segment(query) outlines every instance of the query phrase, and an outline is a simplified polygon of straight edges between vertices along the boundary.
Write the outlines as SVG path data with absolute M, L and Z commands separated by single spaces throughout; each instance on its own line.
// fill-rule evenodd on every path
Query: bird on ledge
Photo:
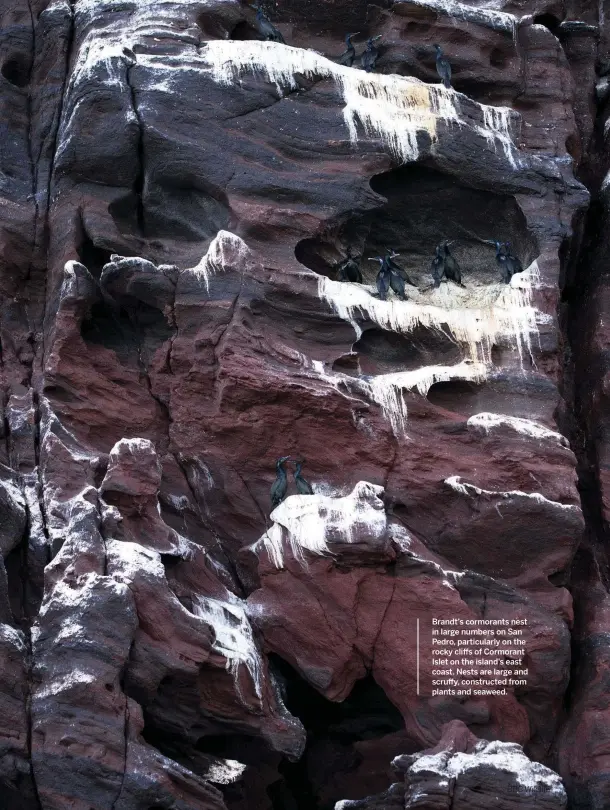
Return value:
M 444 55 L 440 45 L 436 44 L 434 46 L 436 50 L 436 66 L 437 72 L 447 90 L 452 88 L 451 79 L 452 73 L 451 66 L 448 60 Z
M 374 44 L 376 40 L 380 39 L 382 35 L 367 39 L 366 48 L 360 57 L 361 65 L 366 72 L 373 72 L 375 68 L 377 60 L 379 57 L 380 51 Z
M 314 494 L 313 490 L 310 484 L 302 477 L 301 473 L 302 465 L 304 464 L 304 460 L 302 459 L 298 461 L 295 461 L 294 478 L 295 483 L 298 493 L 302 495 L 310 495 Z
M 356 33 L 347 34 L 345 37 L 346 50 L 336 59 L 336 63 L 340 65 L 352 67 L 356 54 L 355 48 L 350 39 L 355 36 L 360 32 L 354 32 Z
M 281 33 L 271 22 L 266 16 L 259 5 L 251 4 L 251 8 L 256 9 L 256 26 L 259 33 L 268 41 L 273 41 L 285 44 L 285 41 Z
M 288 488 L 286 471 L 283 464 L 290 459 L 290 455 L 277 460 L 276 465 L 276 479 L 272 485 L 270 492 L 272 507 L 274 509 L 286 498 L 287 486 Z

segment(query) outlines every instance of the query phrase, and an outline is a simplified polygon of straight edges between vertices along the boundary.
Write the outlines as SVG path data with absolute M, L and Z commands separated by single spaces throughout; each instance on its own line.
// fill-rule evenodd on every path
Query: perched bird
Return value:
M 345 37 L 346 50 L 335 60 L 337 64 L 352 67 L 356 54 L 355 48 L 351 41 L 352 37 L 356 36 L 359 32 L 348 34 Z
M 297 491 L 300 495 L 310 495 L 314 494 L 312 487 L 301 475 L 301 471 L 304 460 L 296 461 L 295 460 L 294 479 Z
M 377 59 L 379 58 L 379 50 L 374 44 L 376 40 L 381 38 L 382 34 L 368 39 L 366 43 L 366 48 L 360 57 L 361 65 L 366 72 L 370 72 L 374 71 Z
M 270 492 L 272 507 L 274 509 L 284 500 L 287 490 L 287 478 L 286 471 L 283 464 L 291 458 L 288 456 L 279 459 L 276 463 L 276 479 L 272 485 Z
M 517 273 L 523 272 L 523 268 L 519 259 L 510 252 L 510 243 L 505 243 L 495 242 L 496 252 L 496 260 L 501 269 L 502 281 L 506 284 L 510 283 L 513 276 Z
M 376 278 L 376 284 L 380 299 L 386 301 L 387 293 L 390 287 L 391 272 L 386 260 L 381 257 L 373 257 L 369 260 L 380 262 L 380 269 Z
M 398 274 L 403 280 L 405 282 L 412 286 L 417 288 L 417 286 L 410 278 L 405 270 L 392 260 L 400 255 L 394 251 L 386 248 L 386 261 L 392 273 Z
M 500 268 L 501 272 L 502 281 L 506 284 L 510 283 L 511 275 L 508 265 L 508 257 L 506 253 L 506 248 L 505 243 L 495 242 L 496 252 L 496 261 Z
M 506 249 L 506 253 L 511 271 L 511 276 L 523 272 L 524 269 L 520 261 L 516 256 L 511 253 L 510 248 L 511 248 L 510 241 L 505 244 Z
M 338 274 L 339 280 L 349 282 L 358 283 L 362 283 L 363 279 L 360 267 L 354 256 L 352 255 L 351 248 L 348 248 L 348 257 L 340 264 Z
M 434 46 L 436 50 L 436 68 L 439 76 L 446 89 L 451 89 L 451 74 L 452 76 L 451 66 L 448 60 L 444 55 L 440 45 L 436 44 Z
M 439 287 L 442 280 L 445 274 L 445 263 L 443 245 L 438 245 L 435 250 L 435 257 L 432 262 L 431 269 L 435 287 Z
M 450 251 L 448 242 L 446 240 L 443 244 L 444 254 L 444 274 L 447 279 L 450 280 L 463 287 L 462 280 L 461 270 L 457 261 Z
M 271 22 L 266 16 L 259 5 L 252 4 L 251 7 L 256 10 L 256 25 L 258 32 L 262 35 L 265 40 L 278 42 L 284 44 L 286 43 L 281 33 Z

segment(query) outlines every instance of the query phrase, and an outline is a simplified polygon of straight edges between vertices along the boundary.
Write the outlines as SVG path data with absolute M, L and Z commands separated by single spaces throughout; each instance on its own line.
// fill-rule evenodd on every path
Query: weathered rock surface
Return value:
M 607 137 L 610 8 L 603 2 L 387 0 L 290 0 L 265 6 L 288 44 L 259 41 L 253 8 L 238 0 L 26 0 L 0 3 L 3 148 L 0 152 L 0 551 L 0 806 L 15 810 L 326 810 L 342 799 L 351 807 L 565 807 L 562 776 L 572 808 L 598 810 L 610 802 L 608 719 L 608 524 Z M 431 697 L 431 662 L 424 654 L 416 671 L 416 620 L 425 628 L 438 616 L 527 620 L 527 683 L 499 696 Z M 269 493 L 277 457 L 301 458 L 315 495 L 290 494 L 270 516 Z M 384 37 L 376 74 L 336 65 L 346 29 Z M 374 258 L 391 248 L 410 275 L 406 301 L 376 297 Z M 464 285 L 432 285 L 431 259 L 445 238 L 462 266 Z M 508 240 L 526 269 L 503 285 L 492 243 Z M 361 258 L 363 285 L 339 282 L 336 268 L 350 246 Z M 438 85 L 433 45 L 440 42 L 453 65 L 453 90 Z M 396 756 L 405 782 L 384 796 Z M 553 790 L 530 791 L 540 773 Z
M 402 782 L 396 783 L 384 794 L 359 801 L 342 801 L 336 804 L 336 810 L 366 810 L 376 808 L 417 808 L 421 810 L 461 810 L 492 807 L 523 808 L 534 806 L 564 810 L 567 805 L 567 797 L 561 780 L 552 770 L 528 759 L 518 744 L 478 740 L 461 721 L 455 720 L 445 726 L 440 740 L 434 748 L 414 755 L 398 756 L 392 765 L 402 778 Z

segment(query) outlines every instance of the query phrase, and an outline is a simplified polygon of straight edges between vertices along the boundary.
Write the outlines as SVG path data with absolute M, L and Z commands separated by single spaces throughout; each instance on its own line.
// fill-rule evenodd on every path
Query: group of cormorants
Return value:
M 277 460 L 276 465 L 276 478 L 271 487 L 270 493 L 272 508 L 275 509 L 286 497 L 288 486 L 287 476 L 284 464 L 290 460 L 290 455 Z M 293 476 L 298 494 L 305 495 L 310 495 L 314 494 L 311 485 L 301 476 L 301 471 L 304 460 L 294 460 L 294 467 Z
M 255 24 L 258 32 L 265 40 L 286 44 L 281 32 L 273 24 L 265 14 L 258 4 L 249 4 L 256 12 Z M 367 72 L 373 72 L 380 54 L 379 48 L 376 44 L 377 40 L 381 39 L 382 35 L 378 35 L 367 39 L 365 48 L 358 58 L 360 66 Z M 438 74 L 446 88 L 451 88 L 451 66 L 439 45 L 435 43 L 436 55 L 436 67 Z M 359 32 L 346 34 L 345 39 L 346 50 L 334 61 L 343 66 L 352 67 L 356 60 L 356 50 L 352 40 Z
M 367 39 L 365 49 L 359 57 L 359 61 L 362 68 L 367 72 L 371 72 L 375 69 L 376 63 L 380 53 L 379 48 L 375 45 L 376 41 L 380 39 L 382 35 L 378 35 Z M 360 32 L 347 34 L 345 38 L 346 50 L 335 60 L 338 64 L 349 67 L 353 66 L 356 59 L 356 51 L 351 39 Z
M 405 300 L 405 283 L 418 288 L 405 271 L 394 260 L 399 254 L 392 250 L 386 248 L 386 256 L 371 257 L 369 261 L 377 261 L 381 264 L 376 279 L 376 285 L 380 299 L 385 301 L 390 288 L 400 299 Z M 461 269 L 457 260 L 450 250 L 449 241 L 445 240 L 436 247 L 431 269 L 434 287 L 439 287 L 443 280 L 449 280 L 463 287 Z M 497 264 L 500 268 L 502 280 L 506 284 L 510 283 L 512 276 L 523 271 L 523 267 L 519 259 L 510 252 L 510 242 L 495 242 Z M 338 266 L 338 280 L 356 283 L 364 283 L 358 259 L 353 253 L 352 248 L 348 247 L 348 257 Z

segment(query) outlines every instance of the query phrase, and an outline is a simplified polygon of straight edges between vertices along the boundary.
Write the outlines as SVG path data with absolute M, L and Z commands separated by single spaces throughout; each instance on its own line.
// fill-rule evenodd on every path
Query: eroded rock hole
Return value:
M 534 24 L 543 26 L 556 36 L 559 34 L 559 27 L 562 20 L 555 15 L 550 13 L 544 13 L 534 16 Z
M 550 426 L 554 424 L 553 408 L 548 405 L 552 401 L 553 383 L 542 375 L 534 374 L 524 374 L 521 369 L 514 369 L 490 374 L 485 382 L 479 384 L 461 380 L 435 383 L 428 391 L 427 398 L 430 403 L 467 419 L 477 413 L 489 412 L 507 415 L 541 422 Z
M 520 258 L 524 267 L 528 266 L 538 253 L 535 238 L 528 232 L 526 220 L 514 197 L 469 187 L 435 169 L 417 165 L 407 165 L 376 176 L 371 181 L 372 190 L 386 199 L 376 210 L 357 212 L 340 226 L 320 236 L 303 240 L 296 247 L 295 256 L 303 264 L 318 274 L 337 280 L 339 265 L 346 255 L 349 245 L 360 257 L 364 284 L 374 284 L 378 265 L 368 258 L 383 254 L 387 248 L 399 252 L 397 263 L 406 270 L 421 292 L 432 287 L 431 264 L 436 246 L 443 240 L 451 241 L 451 249 L 461 266 L 465 284 L 486 285 L 500 281 L 500 273 L 495 258 L 494 241 L 510 242 L 512 251 Z
M 79 260 L 88 270 L 94 278 L 99 279 L 104 265 L 110 261 L 111 252 L 95 245 L 93 241 L 86 235 L 77 249 Z
M 134 366 L 149 366 L 155 353 L 174 333 L 165 316 L 159 309 L 131 296 L 124 296 L 121 301 L 121 305 L 105 301 L 94 302 L 81 324 L 81 336 L 86 343 L 100 345 L 114 351 L 122 364 Z
M 357 798 L 387 787 L 387 777 L 385 771 L 377 776 L 367 771 L 366 788 L 359 781 L 358 770 L 364 759 L 358 745 L 373 745 L 373 741 L 388 737 L 404 730 L 404 722 L 400 713 L 370 675 L 356 682 L 349 696 L 341 704 L 328 701 L 312 687 L 289 665 L 277 656 L 271 654 L 270 659 L 281 681 L 286 705 L 290 712 L 301 720 L 307 731 L 307 746 L 301 759 L 296 762 L 283 761 L 279 767 L 281 777 L 267 789 L 274 810 L 332 810 L 337 800 L 348 798 Z
M 101 345 L 115 352 L 120 361 L 125 365 L 132 365 L 137 363 L 139 342 L 138 336 L 128 315 L 124 309 L 112 305 L 104 301 L 100 301 L 93 304 L 89 312 L 85 317 L 81 325 L 81 336 L 86 343 Z
M 259 35 L 252 25 L 245 21 L 242 21 L 234 27 L 230 34 L 229 39 L 238 41 L 255 40 L 261 39 Z
M 375 328 L 366 330 L 360 339 L 354 346 L 354 350 L 358 352 L 360 369 L 365 374 L 381 374 L 399 371 L 406 371 L 436 364 L 449 365 L 460 362 L 463 358 L 463 353 L 459 345 L 445 334 L 419 326 L 407 336 Z
M 13 56 L 6 61 L 2 66 L 1 71 L 3 76 L 12 84 L 17 87 L 22 88 L 29 84 L 30 68 L 28 61 L 23 56 Z
M 444 409 L 470 415 L 486 410 L 479 404 L 483 398 L 481 394 L 485 386 L 461 380 L 453 380 L 451 381 L 435 383 L 428 391 L 427 398 L 431 403 Z

